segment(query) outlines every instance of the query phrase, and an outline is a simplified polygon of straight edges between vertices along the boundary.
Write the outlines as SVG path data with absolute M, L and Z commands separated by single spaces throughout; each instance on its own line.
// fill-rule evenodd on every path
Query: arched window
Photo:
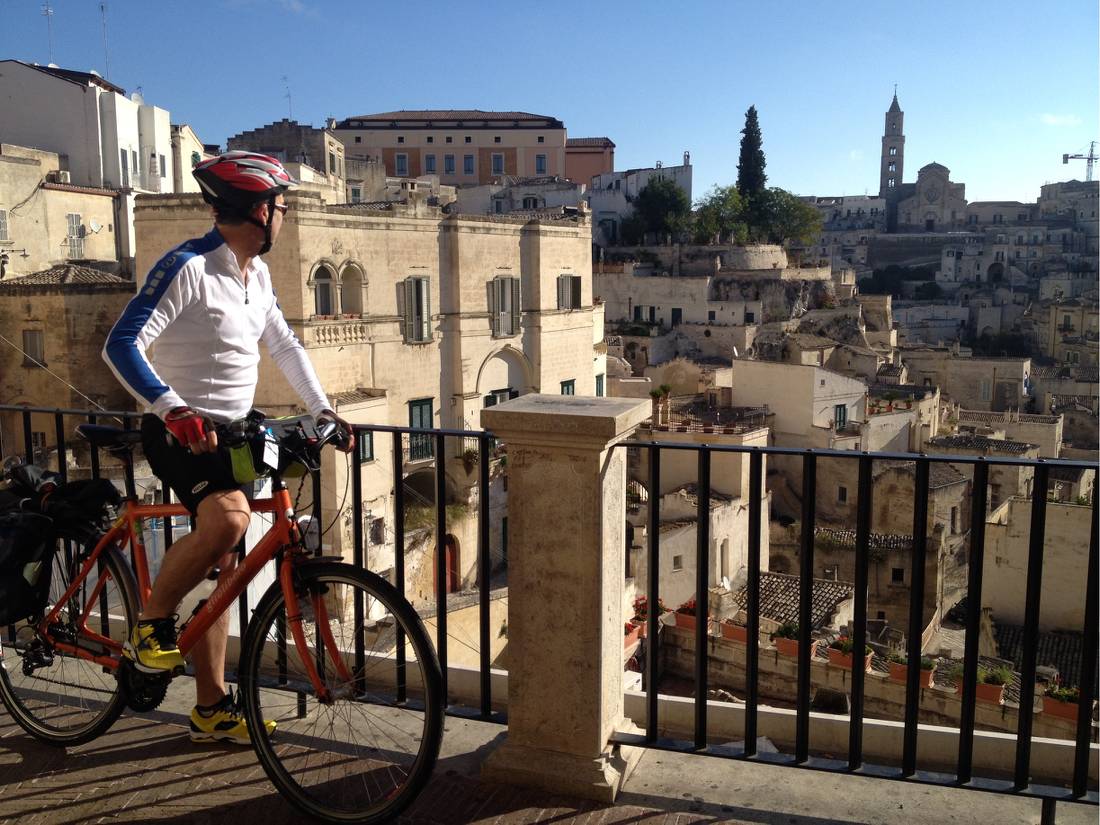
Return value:
M 340 281 L 340 297 L 341 313 L 360 315 L 364 310 L 364 280 L 362 270 L 355 264 L 346 264 L 342 271 Z
M 321 265 L 314 274 L 315 315 L 331 315 L 335 313 L 335 279 L 331 270 L 327 266 Z

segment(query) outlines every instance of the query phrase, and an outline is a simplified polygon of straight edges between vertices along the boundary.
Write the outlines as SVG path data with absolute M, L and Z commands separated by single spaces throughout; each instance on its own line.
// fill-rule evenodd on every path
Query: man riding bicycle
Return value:
M 195 530 L 174 543 L 165 557 L 150 596 L 123 652 L 135 668 L 150 675 L 181 672 L 185 663 L 176 644 L 175 612 L 185 596 L 217 565 L 223 578 L 236 566 L 233 550 L 246 531 L 250 516 L 249 501 L 218 447 L 213 424 L 243 418 L 253 406 L 262 342 L 314 417 L 333 419 L 350 436 L 344 450 L 354 449 L 350 426 L 332 410 L 303 347 L 288 326 L 277 303 L 267 266 L 261 258 L 277 240 L 286 211 L 285 192 L 297 184 L 276 158 L 235 150 L 197 165 L 193 172 L 214 215 L 214 229 L 171 250 L 157 263 L 108 336 L 102 355 L 117 377 L 147 410 L 142 420 L 142 443 L 151 468 L 195 517 Z M 225 613 L 193 650 L 197 703 L 191 714 L 191 738 L 196 741 L 216 739 L 249 744 L 248 728 L 223 680 L 229 621 Z

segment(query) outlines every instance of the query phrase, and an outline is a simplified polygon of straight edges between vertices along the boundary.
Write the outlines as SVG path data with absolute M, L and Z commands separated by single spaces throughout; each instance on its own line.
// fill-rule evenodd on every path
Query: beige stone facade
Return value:
M 67 261 L 89 260 L 113 263 L 116 270 L 119 257 L 116 234 L 117 226 L 118 193 L 108 190 L 62 183 L 59 156 L 55 153 L 0 143 L 0 254 L 8 258 L 3 266 L 5 278 L 38 272 Z
M 380 113 L 350 117 L 334 124 L 334 132 L 343 144 L 348 158 L 370 157 L 383 160 L 387 176 L 418 177 L 422 175 L 438 175 L 443 184 L 459 186 L 486 184 L 504 175 L 526 177 L 566 174 L 566 131 L 563 123 L 556 118 L 523 112 L 495 112 L 476 110 L 417 110 Z
M 942 393 L 966 409 L 998 411 L 1026 407 L 1029 400 L 1031 360 L 1023 358 L 968 357 L 955 348 L 924 346 L 902 348 L 900 355 L 909 372 L 910 381 L 914 384 L 939 387 Z

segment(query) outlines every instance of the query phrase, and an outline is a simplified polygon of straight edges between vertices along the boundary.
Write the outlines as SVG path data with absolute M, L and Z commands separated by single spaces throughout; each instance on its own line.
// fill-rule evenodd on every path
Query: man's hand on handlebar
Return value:
M 355 439 L 352 427 L 349 423 L 330 409 L 326 409 L 317 417 L 317 422 L 319 426 L 323 426 L 326 421 L 330 421 L 336 424 L 341 432 L 334 438 L 332 443 L 340 450 L 346 453 L 350 453 L 354 450 L 355 444 Z
M 217 449 L 218 439 L 211 422 L 192 408 L 184 406 L 175 408 L 166 415 L 164 421 L 167 430 L 177 442 L 186 448 L 193 454 L 211 453 Z

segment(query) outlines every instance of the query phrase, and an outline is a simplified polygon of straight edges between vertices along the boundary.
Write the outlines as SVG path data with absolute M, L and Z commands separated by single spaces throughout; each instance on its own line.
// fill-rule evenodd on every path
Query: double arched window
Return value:
M 366 311 L 366 279 L 362 267 L 354 261 L 347 261 L 339 266 L 326 260 L 316 264 L 308 281 L 312 294 L 312 317 L 322 316 L 361 315 Z

